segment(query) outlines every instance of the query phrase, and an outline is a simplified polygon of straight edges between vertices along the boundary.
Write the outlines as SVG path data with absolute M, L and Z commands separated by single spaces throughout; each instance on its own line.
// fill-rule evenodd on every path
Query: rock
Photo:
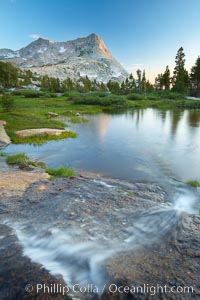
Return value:
M 57 113 L 53 112 L 48 112 L 48 117 L 57 117 L 59 115 Z
M 0 189 L 3 194 L 4 191 L 4 196 L 8 197 L 7 198 L 15 196 L 17 197 L 21 197 L 29 186 L 31 184 L 40 180 L 44 180 L 49 178 L 50 177 L 47 173 L 35 170 L 31 171 L 32 172 L 28 171 L 16 169 L 13 168 L 12 171 L 5 171 L 1 173 L 0 184 Z
M 37 284 L 42 284 L 47 286 L 56 285 L 63 287 L 66 285 L 62 278 L 57 278 L 49 273 L 46 269 L 42 268 L 39 264 L 32 262 L 28 257 L 23 255 L 23 250 L 18 241 L 12 230 L 7 225 L 0 224 L 0 235 L 1 245 L 5 245 L 2 247 L 0 247 L 0 255 L 1 259 L 0 264 L 0 299 L 3 300 L 26 299 L 49 300 L 47 299 L 64 300 L 72 300 L 70 296 L 59 293 L 52 294 L 47 292 L 46 295 L 43 291 L 37 292 Z
M 23 192 L 19 196 L 15 193 L 0 196 L 1 217 L 2 221 L 11 219 L 10 224 L 23 224 L 21 233 L 25 234 L 29 247 L 40 253 L 40 244 L 45 251 L 44 267 L 49 258 L 58 265 L 62 267 L 56 271 L 62 275 L 66 271 L 68 277 L 72 271 L 72 277 L 75 282 L 82 278 L 90 283 L 103 279 L 103 283 L 114 284 L 118 287 L 134 287 L 147 285 L 153 289 L 134 294 L 128 293 L 109 293 L 105 292 L 101 298 L 105 300 L 112 299 L 145 299 L 166 300 L 199 299 L 200 295 L 199 281 L 200 275 L 200 235 L 200 216 L 181 213 L 172 208 L 161 206 L 169 200 L 163 190 L 158 186 L 153 184 L 127 183 L 122 181 L 83 175 L 70 179 L 57 179 L 53 181 L 46 181 L 41 178 L 27 182 L 26 186 L 22 186 Z M 29 278 L 40 278 L 42 269 L 46 281 L 47 268 L 38 269 L 34 263 L 27 264 L 27 257 L 18 254 L 20 250 L 23 239 L 17 243 L 13 242 L 7 246 L 7 242 L 10 237 L 10 233 L 2 229 L 2 233 L 5 237 L 1 243 L 1 247 L 8 249 L 0 254 L 3 258 L 0 276 L 0 284 L 6 288 L 7 299 L 14 299 L 17 293 L 21 293 L 24 282 L 23 274 Z M 9 184 L 8 188 L 17 190 L 14 180 L 31 176 L 35 172 L 19 172 L 6 179 L 1 173 L 0 182 L 4 179 L 4 184 Z M 156 292 L 153 297 L 152 293 L 157 286 L 170 288 L 185 287 L 194 287 L 194 294 L 190 289 L 188 293 Z M 94 295 L 82 294 L 79 299 L 99 299 Z M 0 289 L 0 297 L 5 294 L 5 289 Z M 13 231 L 12 239 L 16 241 L 16 231 Z M 23 181 L 18 181 L 19 190 Z M 133 191 L 133 196 L 129 197 L 129 191 Z M 110 255 L 106 255 L 108 250 L 112 250 Z M 7 278 L 12 278 L 9 286 Z M 97 261 L 105 255 L 106 259 Z M 17 259 L 13 261 L 15 254 Z
M 0 148 L 3 147 L 4 147 L 10 144 L 11 142 L 11 141 L 5 130 L 4 125 L 5 127 L 6 123 L 5 121 L 1 121 L 0 119 Z
M 40 128 L 38 129 L 29 129 L 17 131 L 15 133 L 17 136 L 23 138 L 36 135 L 41 134 L 56 135 L 58 136 L 65 132 L 67 132 L 66 130 L 56 129 L 44 128 Z

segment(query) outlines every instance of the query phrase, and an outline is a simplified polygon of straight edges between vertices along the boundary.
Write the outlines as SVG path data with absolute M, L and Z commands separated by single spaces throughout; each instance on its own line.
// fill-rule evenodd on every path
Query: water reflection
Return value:
M 192 110 L 188 112 L 188 122 L 190 126 L 195 127 L 199 127 L 200 125 L 200 111 L 198 110 Z
M 129 112 L 117 114 L 101 114 L 87 117 L 91 120 L 87 123 L 81 124 L 72 124 L 70 129 L 79 133 L 78 139 L 73 139 L 63 140 L 58 142 L 52 141 L 42 146 L 36 148 L 30 145 L 9 145 L 6 150 L 8 153 L 19 152 L 24 152 L 31 156 L 42 160 L 52 167 L 57 167 L 61 165 L 69 165 L 75 168 L 88 171 L 97 172 L 113 177 L 133 181 L 144 181 L 163 182 L 172 178 L 179 180 L 197 179 L 200 180 L 200 174 L 199 170 L 200 162 L 200 111 L 178 110 L 172 110 L 164 111 L 151 108 L 147 109 L 140 109 Z
M 109 118 L 110 120 L 111 116 L 105 114 L 101 114 L 103 115 L 100 115 L 99 122 L 99 133 L 102 140 L 103 140 L 106 134 L 108 126 Z

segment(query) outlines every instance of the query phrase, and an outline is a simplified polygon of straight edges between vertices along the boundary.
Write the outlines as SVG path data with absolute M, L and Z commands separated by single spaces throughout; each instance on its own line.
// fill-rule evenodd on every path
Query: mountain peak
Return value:
M 90 41 L 91 41 L 91 46 L 94 48 L 96 48 L 96 50 L 100 56 L 111 58 L 113 58 L 112 54 L 111 53 L 108 49 L 103 40 L 98 34 L 94 33 L 91 34 L 85 38 Z
M 61 79 L 65 79 L 69 77 L 75 80 L 86 75 L 91 78 L 96 78 L 97 80 L 105 82 L 113 78 L 120 78 L 119 80 L 123 80 L 128 76 L 127 72 L 113 56 L 106 46 L 102 38 L 97 33 L 91 33 L 90 35 L 70 41 L 64 42 L 57 42 L 41 37 L 27 45 L 27 46 L 17 51 L 7 50 L 0 49 L 0 60 L 8 60 L 18 66 L 18 67 L 31 69 L 33 71 L 42 75 L 47 74 L 53 77 L 58 77 Z
M 37 42 L 38 41 L 39 42 L 43 42 L 54 43 L 54 41 L 53 40 L 49 40 L 49 39 L 43 37 L 39 37 L 36 41 Z

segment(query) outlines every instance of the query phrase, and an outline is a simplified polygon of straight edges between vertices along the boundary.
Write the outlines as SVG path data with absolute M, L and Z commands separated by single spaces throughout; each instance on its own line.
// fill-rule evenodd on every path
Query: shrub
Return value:
M 200 109 L 200 101 L 192 100 L 186 100 L 182 101 L 179 101 L 175 104 L 177 108 L 192 109 Z
M 148 95 L 147 98 L 149 100 L 159 100 L 159 97 L 156 95 Z
M 76 176 L 76 173 L 74 169 L 67 167 L 62 166 L 56 169 L 50 168 L 46 168 L 46 170 L 45 171 L 50 175 L 54 177 L 72 177 Z
M 5 94 L 7 95 L 4 95 L 2 96 L 0 101 L 1 105 L 4 110 L 4 111 L 9 112 L 13 110 L 14 106 L 14 98 L 12 96 Z
M 125 98 L 121 96 L 112 95 L 108 95 L 104 97 L 101 97 L 90 94 L 86 95 L 82 95 L 81 94 L 77 95 L 72 95 L 68 98 L 71 100 L 76 104 L 94 105 L 107 106 L 112 105 L 116 105 L 120 106 L 125 104 Z
M 12 94 L 13 95 L 20 96 L 24 96 L 26 98 L 37 98 L 41 97 L 44 93 L 40 91 L 28 90 L 15 90 L 17 91 L 13 91 Z
M 163 91 L 158 91 L 156 92 L 159 97 L 163 99 L 168 99 L 175 100 L 184 99 L 185 97 L 185 95 L 180 93 L 169 91 L 161 90 Z
M 134 94 L 129 94 L 127 97 L 128 100 L 141 100 L 145 99 L 145 96 L 140 94 L 132 93 Z
M 41 91 L 27 90 L 23 89 L 25 90 L 17 90 L 12 92 L 11 94 L 14 95 L 18 96 L 22 96 L 26 98 L 39 98 L 43 97 L 48 98 L 52 98 L 57 97 L 57 94 L 56 93 L 52 93 L 47 91 Z

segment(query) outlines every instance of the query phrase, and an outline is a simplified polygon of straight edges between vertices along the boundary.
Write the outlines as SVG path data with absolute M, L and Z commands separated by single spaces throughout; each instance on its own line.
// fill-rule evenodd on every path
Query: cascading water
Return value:
M 120 253 L 137 250 L 161 240 L 169 237 L 181 228 L 181 218 L 182 212 L 193 213 L 195 200 L 194 196 L 183 193 L 177 196 L 173 206 L 169 207 L 156 207 L 146 210 L 139 210 L 134 212 L 127 208 L 127 210 L 120 210 L 111 211 L 106 220 L 97 220 L 88 216 L 88 222 L 80 225 L 78 222 L 69 228 L 68 221 L 63 219 L 64 226 L 61 228 L 55 224 L 48 224 L 36 227 L 34 223 L 32 224 L 26 221 L 20 222 L 7 222 L 10 227 L 14 228 L 19 240 L 24 247 L 24 254 L 28 256 L 34 261 L 40 263 L 54 275 L 61 274 L 68 285 L 78 284 L 82 285 L 92 284 L 101 289 L 107 280 L 106 276 L 105 267 L 107 261 Z M 124 226 L 118 225 L 122 223 L 122 215 L 123 213 Z

